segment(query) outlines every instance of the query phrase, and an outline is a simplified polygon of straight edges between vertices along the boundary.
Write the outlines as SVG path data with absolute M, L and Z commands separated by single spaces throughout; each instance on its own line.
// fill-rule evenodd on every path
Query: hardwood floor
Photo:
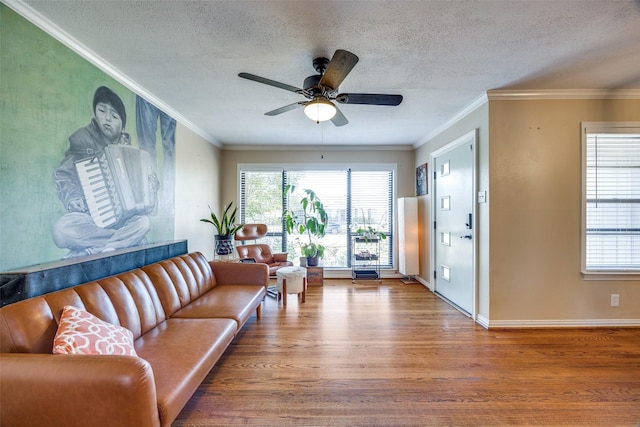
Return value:
M 517 425 L 574 426 L 640 426 L 640 328 L 487 330 L 477 325 L 420 285 L 405 285 L 396 280 L 352 284 L 350 280 L 324 280 L 324 287 L 310 287 L 303 305 L 291 294 L 286 309 L 267 296 L 260 321 L 251 318 L 174 423 L 173 427 L 250 425 L 255 426 L 492 426 Z

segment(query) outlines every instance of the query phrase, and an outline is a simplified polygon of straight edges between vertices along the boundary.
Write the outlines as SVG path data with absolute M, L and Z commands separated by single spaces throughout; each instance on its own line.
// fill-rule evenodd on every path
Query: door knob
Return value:
M 473 235 L 470 234 L 466 235 L 460 236 L 461 240 L 462 238 L 471 240 L 472 238 L 472 236 Z

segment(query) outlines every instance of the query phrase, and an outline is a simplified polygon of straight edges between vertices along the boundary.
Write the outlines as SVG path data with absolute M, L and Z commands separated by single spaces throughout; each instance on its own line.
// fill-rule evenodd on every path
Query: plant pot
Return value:
M 215 251 L 217 255 L 222 256 L 227 255 L 231 255 L 234 249 L 233 242 L 233 235 L 227 235 L 226 236 L 220 235 L 215 235 Z
M 307 258 L 305 257 L 299 257 L 299 263 L 301 267 L 306 267 L 307 263 Z
M 319 261 L 319 257 L 315 256 L 317 257 L 308 257 L 306 258 L 307 266 L 318 266 Z

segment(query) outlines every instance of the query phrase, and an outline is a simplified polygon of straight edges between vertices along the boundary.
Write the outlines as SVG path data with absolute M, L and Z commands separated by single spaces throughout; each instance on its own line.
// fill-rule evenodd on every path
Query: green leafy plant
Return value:
M 387 236 L 384 232 L 378 230 L 372 226 L 370 215 L 365 216 L 364 209 L 361 209 L 363 222 L 361 226 L 360 226 L 355 230 L 355 234 L 363 238 L 367 241 L 370 239 L 376 239 L 385 240 Z
M 223 236 L 229 236 L 233 235 L 245 225 L 243 224 L 235 224 L 237 212 L 237 207 L 231 210 L 233 202 L 226 205 L 220 218 L 218 218 L 209 205 L 209 208 L 211 213 L 211 217 L 201 219 L 200 221 L 212 224 L 216 229 L 218 235 Z
M 325 227 L 328 220 L 328 216 L 322 203 L 313 190 L 308 189 L 304 189 L 299 202 L 301 209 L 286 209 L 283 213 L 283 219 L 286 231 L 289 235 L 296 231 L 301 235 L 306 235 L 308 239 L 308 243 L 301 243 L 301 249 L 302 255 L 308 258 L 316 257 L 323 258 L 325 247 L 316 241 L 325 236 Z M 284 190 L 285 197 L 290 197 L 295 195 L 296 188 L 295 185 L 287 185 Z
M 301 245 L 301 251 L 302 255 L 309 258 L 309 257 L 314 258 L 312 257 L 322 258 L 324 255 L 324 250 L 325 250 L 324 246 L 319 244 L 314 243 L 305 244 Z

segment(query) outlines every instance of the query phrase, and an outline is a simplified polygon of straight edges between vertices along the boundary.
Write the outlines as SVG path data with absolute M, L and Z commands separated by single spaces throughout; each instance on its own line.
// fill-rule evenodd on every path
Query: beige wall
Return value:
M 621 319 L 640 319 L 640 281 L 585 281 L 580 273 L 581 237 L 581 146 L 580 126 L 582 121 L 640 121 L 640 100 L 491 100 L 490 105 L 490 196 L 491 218 L 490 255 L 491 301 L 490 320 L 494 324 L 533 320 L 558 324 L 580 323 L 589 318 L 596 324 L 620 324 Z M 610 307 L 611 293 L 620 294 L 620 307 Z
M 178 128 L 176 216 L 176 239 L 189 239 L 189 249 L 213 254 L 212 229 L 198 220 L 208 213 L 208 203 L 217 210 L 223 204 L 238 199 L 238 163 L 295 164 L 311 164 L 396 163 L 398 172 L 398 197 L 415 195 L 415 167 L 428 161 L 431 153 L 474 129 L 478 129 L 478 154 L 477 188 L 488 192 L 487 203 L 477 205 L 478 226 L 476 237 L 479 262 L 477 268 L 478 292 L 478 315 L 492 327 L 509 326 L 565 326 L 624 324 L 640 318 L 640 283 L 636 281 L 585 281 L 580 274 L 580 122 L 585 121 L 631 121 L 640 119 L 640 100 L 490 100 L 416 150 L 359 150 L 330 147 L 322 150 L 274 147 L 268 150 L 248 149 L 220 150 L 183 127 Z M 422 281 L 428 283 L 431 275 L 429 247 L 430 195 L 419 197 L 421 225 L 420 268 Z M 610 293 L 620 293 L 620 308 L 609 308 Z
M 475 234 L 478 259 L 477 272 L 477 314 L 488 319 L 489 313 L 489 204 L 491 200 L 489 189 L 489 179 L 488 158 L 489 148 L 488 103 L 484 103 L 438 135 L 417 149 L 415 167 L 430 161 L 430 154 L 477 128 L 478 138 L 476 149 L 477 161 L 476 179 L 478 191 L 488 191 L 487 203 L 479 204 L 476 209 L 477 230 Z M 429 187 L 429 195 L 419 197 L 419 211 L 421 228 L 420 253 L 420 278 L 425 282 L 430 283 L 433 269 L 430 265 L 430 245 L 431 199 L 432 189 Z M 434 173 L 431 165 L 428 173 Z
M 200 251 L 209 259 L 213 258 L 214 244 L 214 230 L 212 226 L 198 220 L 209 215 L 209 204 L 215 212 L 220 212 L 220 150 L 178 122 L 176 137 L 176 177 L 175 236 L 176 240 L 187 239 L 189 251 Z

